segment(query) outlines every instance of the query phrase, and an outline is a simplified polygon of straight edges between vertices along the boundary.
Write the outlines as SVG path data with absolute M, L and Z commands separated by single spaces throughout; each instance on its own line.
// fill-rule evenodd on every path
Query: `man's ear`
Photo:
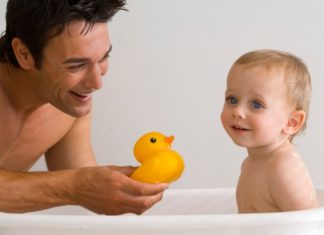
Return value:
M 12 47 L 17 60 L 19 64 L 23 69 L 28 70 L 32 68 L 34 68 L 35 63 L 32 55 L 27 47 L 24 42 L 20 39 L 16 37 L 12 39 Z
M 294 110 L 290 115 L 286 126 L 284 130 L 286 134 L 290 135 L 290 136 L 295 134 L 303 125 L 306 119 L 306 113 L 302 110 Z

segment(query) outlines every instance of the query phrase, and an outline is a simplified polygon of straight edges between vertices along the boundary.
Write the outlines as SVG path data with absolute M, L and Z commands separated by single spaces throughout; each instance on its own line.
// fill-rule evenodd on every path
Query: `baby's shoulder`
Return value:
M 302 159 L 297 152 L 293 151 L 283 151 L 272 157 L 270 161 L 268 163 L 267 169 L 270 174 L 271 174 L 272 178 L 272 179 L 281 181 L 285 178 L 294 178 L 306 171 L 307 171 L 306 167 Z
M 300 156 L 296 151 L 292 150 L 283 150 L 273 154 L 273 156 L 271 156 L 268 164 L 276 169 L 277 168 L 288 167 L 294 165 L 298 165 L 303 164 L 302 158 Z

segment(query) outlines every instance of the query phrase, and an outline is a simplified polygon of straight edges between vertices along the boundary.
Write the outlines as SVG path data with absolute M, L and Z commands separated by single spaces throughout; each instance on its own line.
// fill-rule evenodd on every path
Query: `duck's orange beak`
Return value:
M 168 136 L 170 137 L 166 137 L 165 140 L 167 143 L 172 144 L 173 140 L 174 140 L 174 136 Z

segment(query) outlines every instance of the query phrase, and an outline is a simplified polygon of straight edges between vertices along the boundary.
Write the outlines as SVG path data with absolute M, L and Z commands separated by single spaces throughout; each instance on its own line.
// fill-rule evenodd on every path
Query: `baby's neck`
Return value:
M 252 160 L 252 159 L 259 160 L 265 159 L 269 159 L 269 157 L 277 155 L 278 152 L 285 151 L 292 151 L 295 149 L 294 148 L 289 139 L 283 139 L 283 140 L 270 145 L 258 147 L 256 148 L 249 148 L 247 149 L 248 153 L 248 157 Z

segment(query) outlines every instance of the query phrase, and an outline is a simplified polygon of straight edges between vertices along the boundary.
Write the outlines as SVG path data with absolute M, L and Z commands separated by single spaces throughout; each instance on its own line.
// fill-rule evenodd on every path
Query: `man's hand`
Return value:
M 162 199 L 163 192 L 169 186 L 166 184 L 148 184 L 136 181 L 129 178 L 129 175 L 134 171 L 135 167 L 123 167 L 111 166 L 109 167 L 91 167 L 78 169 L 75 175 L 74 189 L 71 195 L 73 203 L 84 207 L 98 214 L 115 215 L 129 213 L 141 214 Z

